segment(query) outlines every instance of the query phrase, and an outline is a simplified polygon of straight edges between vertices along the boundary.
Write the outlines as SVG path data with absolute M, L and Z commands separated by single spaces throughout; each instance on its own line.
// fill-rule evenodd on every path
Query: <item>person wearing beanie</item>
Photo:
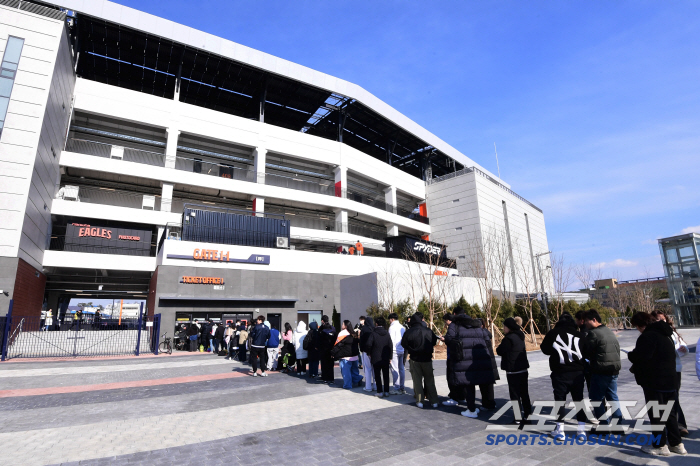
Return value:
M 504 337 L 499 346 L 497 347 L 496 352 L 501 358 L 501 369 L 505 371 L 508 383 L 510 399 L 518 403 L 522 412 L 522 420 L 519 425 L 523 426 L 528 417 L 532 412 L 532 407 L 529 395 L 528 384 L 528 371 L 529 365 L 525 345 L 525 336 L 520 326 L 514 318 L 506 318 L 503 323 L 504 327 L 503 329 Z M 517 414 L 515 420 L 518 421 Z
M 587 345 L 576 325 L 575 321 L 571 314 L 565 311 L 561 315 L 554 328 L 547 332 L 541 345 L 541 350 L 544 354 L 549 356 L 549 362 L 554 399 L 557 402 L 562 402 L 559 409 L 556 427 L 549 435 L 559 440 L 565 440 L 564 425 L 563 421 L 566 398 L 569 392 L 574 402 L 583 402 L 584 376 L 584 355 L 587 351 Z M 576 414 L 578 422 L 577 436 L 586 435 L 585 423 L 587 419 L 586 414 L 583 410 L 579 410 Z

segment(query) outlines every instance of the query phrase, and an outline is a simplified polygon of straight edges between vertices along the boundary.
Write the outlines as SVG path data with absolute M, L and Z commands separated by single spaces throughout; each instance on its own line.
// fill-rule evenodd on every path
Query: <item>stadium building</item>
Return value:
M 3 58 L 0 85 L 0 209 L 4 217 L 0 235 L 0 314 L 5 313 L 12 298 L 14 315 L 38 316 L 42 308 L 66 309 L 71 299 L 146 299 L 148 314 L 162 314 L 162 329 L 170 332 L 176 322 L 199 318 L 253 318 L 260 313 L 274 323 L 316 320 L 335 308 L 345 317 L 356 318 L 368 303 L 382 301 L 381 273 L 393 268 L 396 274 L 417 278 L 438 274 L 452 281 L 451 294 L 479 302 L 473 263 L 493 260 L 474 253 L 474 246 L 497 230 L 505 242 L 506 290 L 521 294 L 539 280 L 548 263 L 545 255 L 539 272 L 534 257 L 548 250 L 543 213 L 487 170 L 358 85 L 215 36 L 104 0 L 65 0 L 54 2 L 0 0 L 0 47 Z M 428 253 L 443 244 L 456 265 L 421 262 L 414 252 Z M 402 289 L 397 296 L 418 299 L 416 290 Z M 345 254 L 360 241 L 364 255 Z M 401 256 L 392 248 L 399 243 L 413 254 Z

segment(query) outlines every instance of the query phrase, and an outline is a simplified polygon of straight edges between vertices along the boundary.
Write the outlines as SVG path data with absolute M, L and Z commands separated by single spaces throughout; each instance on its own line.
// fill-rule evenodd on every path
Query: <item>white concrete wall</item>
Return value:
M 507 291 L 515 291 L 519 293 L 540 291 L 539 271 L 533 272 L 531 256 L 548 251 L 546 231 L 543 213 L 479 174 L 472 172 L 464 175 L 429 185 L 426 190 L 428 213 L 431 223 L 431 240 L 447 245 L 448 256 L 457 259 L 458 268 L 463 275 L 470 275 L 468 264 L 474 260 L 474 247 L 486 238 L 496 235 L 506 240 L 506 228 L 503 202 L 505 201 L 507 212 L 513 260 L 508 259 L 508 268 Z M 528 216 L 532 250 L 531 254 L 526 227 L 525 214 Z M 549 257 L 545 256 L 541 258 L 541 269 L 546 273 Z M 546 278 L 544 286 L 548 286 Z
M 12 35 L 25 40 L 8 109 L 7 117 L 0 144 L 0 214 L 3 220 L 0 230 L 0 256 L 20 257 L 36 268 L 41 269 L 43 250 L 46 246 L 49 229 L 51 200 L 58 180 L 58 156 L 62 147 L 62 139 L 65 133 L 74 79 L 63 21 L 51 19 L 24 11 L 0 6 L 0 53 L 4 52 L 8 36 Z M 57 155 L 55 159 L 51 150 L 52 145 Z M 65 103 L 65 113 L 62 107 Z

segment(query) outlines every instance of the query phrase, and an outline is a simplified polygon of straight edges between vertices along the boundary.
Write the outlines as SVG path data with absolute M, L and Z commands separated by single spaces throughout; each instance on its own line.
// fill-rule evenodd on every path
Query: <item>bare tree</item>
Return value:
M 550 256 L 551 282 L 554 293 L 554 298 L 552 301 L 553 310 L 556 318 L 553 320 L 557 322 L 563 311 L 565 303 L 563 297 L 563 293 L 567 292 L 573 283 L 575 272 L 571 265 L 567 263 L 563 254 L 558 254 L 552 253 Z
M 514 258 L 515 264 L 516 274 L 520 288 L 522 292 L 521 302 L 528 316 L 528 322 L 522 327 L 526 330 L 529 325 L 531 340 L 533 344 L 537 343 L 535 335 L 535 323 L 533 313 L 533 303 L 536 299 L 538 287 L 537 286 L 536 278 L 533 274 L 532 262 L 532 258 L 524 252 L 524 248 L 517 247 L 518 243 L 516 239 L 514 248 L 515 254 Z
M 589 289 L 593 285 L 596 280 L 600 280 L 602 277 L 602 270 L 600 266 L 587 263 L 577 264 L 573 269 L 573 272 L 575 277 L 581 284 L 585 289 Z

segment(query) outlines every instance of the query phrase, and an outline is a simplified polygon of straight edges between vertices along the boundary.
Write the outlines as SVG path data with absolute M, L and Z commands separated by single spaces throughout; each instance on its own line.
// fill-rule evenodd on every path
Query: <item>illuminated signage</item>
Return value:
M 229 261 L 229 251 L 224 252 L 224 251 L 215 250 L 207 249 L 194 249 L 193 255 L 193 259 L 198 260 L 221 261 Z
M 112 231 L 105 228 L 98 228 L 92 227 L 88 226 L 79 228 L 79 237 L 99 237 L 109 239 L 111 239 L 112 235 Z
M 224 279 L 221 277 L 205 277 L 187 276 L 183 276 L 180 283 L 197 284 L 203 284 L 220 285 L 224 285 Z
M 152 232 L 148 230 L 125 228 L 113 226 L 105 227 L 76 222 L 66 224 L 65 241 L 63 250 L 77 252 L 147 256 L 151 256 L 151 246 Z
M 242 263 L 262 265 L 270 265 L 270 255 L 253 254 L 244 259 L 237 259 L 230 256 L 230 252 L 226 251 L 211 249 L 195 249 L 191 255 L 167 254 L 168 259 L 196 260 L 216 262 Z
M 440 254 L 441 250 L 442 249 L 438 246 L 432 245 L 419 242 L 416 242 L 414 245 L 413 250 L 418 252 L 422 252 L 433 255 L 434 254 Z

